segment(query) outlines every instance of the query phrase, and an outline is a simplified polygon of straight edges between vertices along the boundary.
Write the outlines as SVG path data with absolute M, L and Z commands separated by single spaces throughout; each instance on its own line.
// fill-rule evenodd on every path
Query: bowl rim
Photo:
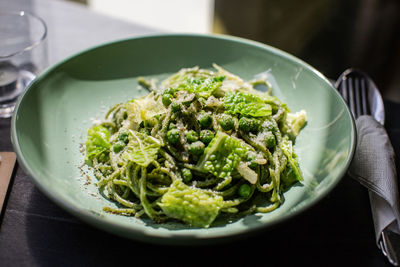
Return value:
M 284 51 L 266 44 L 244 38 L 219 34 L 194 34 L 184 33 L 170 34 L 166 33 L 164 34 L 152 34 L 120 39 L 90 47 L 67 57 L 43 71 L 25 90 L 18 99 L 11 120 L 11 141 L 19 163 L 22 168 L 33 182 L 37 188 L 60 207 L 67 211 L 71 214 L 95 227 L 117 235 L 151 243 L 168 244 L 199 244 L 212 242 L 229 238 L 234 238 L 253 233 L 262 229 L 270 228 L 299 215 L 317 204 L 331 192 L 339 183 L 343 178 L 349 167 L 355 152 L 357 140 L 355 121 L 345 102 L 329 80 L 323 74 L 307 63 L 300 59 Z M 78 207 L 64 198 L 63 196 L 47 188 L 40 180 L 27 159 L 23 156 L 18 137 L 17 126 L 18 112 L 25 98 L 32 88 L 58 67 L 75 58 L 90 51 L 103 47 L 110 46 L 124 42 L 146 39 L 162 39 L 164 38 L 198 38 L 202 39 L 207 38 L 249 45 L 263 49 L 292 61 L 305 67 L 311 71 L 332 89 L 342 103 L 345 108 L 345 113 L 350 117 L 351 125 L 350 149 L 345 161 L 345 165 L 339 173 L 338 177 L 324 190 L 320 193 L 308 203 L 289 213 L 281 215 L 270 222 L 238 230 L 234 229 L 230 231 L 218 231 L 202 235 L 185 232 L 174 232 L 172 236 L 164 232 L 152 231 L 144 231 L 132 224 L 133 227 L 120 224 L 102 218 L 86 209 Z

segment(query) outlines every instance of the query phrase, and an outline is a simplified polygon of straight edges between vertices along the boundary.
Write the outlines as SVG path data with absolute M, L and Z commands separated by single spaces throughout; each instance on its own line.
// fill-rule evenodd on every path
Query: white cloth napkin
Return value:
M 395 154 L 386 131 L 383 126 L 370 116 L 361 116 L 356 120 L 357 134 L 358 139 L 357 146 L 354 157 L 349 169 L 349 175 L 368 188 L 369 192 L 372 213 L 375 227 L 376 239 L 378 246 L 382 231 L 388 226 L 391 230 L 400 234 L 399 225 L 400 227 L 400 209 L 398 185 L 395 162 Z

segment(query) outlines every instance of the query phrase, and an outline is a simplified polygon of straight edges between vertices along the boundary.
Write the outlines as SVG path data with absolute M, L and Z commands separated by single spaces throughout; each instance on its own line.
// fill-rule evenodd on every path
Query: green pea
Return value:
M 205 145 L 201 141 L 197 141 L 193 143 L 192 143 L 189 148 L 190 153 L 196 156 L 199 156 L 203 154 L 204 152 Z
M 223 114 L 220 119 L 219 122 L 219 123 L 223 130 L 228 131 L 234 128 L 234 121 L 232 116 L 225 114 Z
M 118 140 L 119 140 L 125 143 L 126 145 L 129 141 L 129 137 L 128 139 L 129 135 L 128 132 L 123 131 L 121 132 L 120 132 L 118 136 Z
M 272 121 L 266 120 L 265 120 L 262 125 L 262 129 L 265 131 L 270 131 L 274 133 L 275 132 L 278 130 L 275 125 L 275 124 L 272 123 Z
M 169 122 L 168 130 L 174 129 L 177 128 L 176 124 L 172 122 L 170 124 Z
M 276 114 L 279 110 L 279 106 L 277 105 L 271 105 L 272 110 L 272 114 Z
M 182 109 L 181 105 L 180 104 L 176 102 L 172 102 L 171 104 L 171 108 L 172 112 L 177 113 L 181 111 Z
M 260 121 L 256 119 L 252 119 L 251 129 L 250 131 L 255 133 L 259 131 L 260 127 Z
M 256 153 L 252 152 L 248 152 L 247 155 L 246 159 L 249 163 L 249 168 L 254 169 L 259 165 L 255 162 L 255 161 L 257 157 Z
M 210 130 L 201 130 L 200 135 L 200 140 L 205 144 L 207 144 L 211 142 L 211 141 L 214 137 L 214 133 Z
M 168 94 L 173 95 L 175 90 L 172 88 L 168 88 L 164 90 L 163 93 L 164 94 Z
M 203 128 L 207 128 L 211 126 L 212 122 L 212 117 L 208 114 L 207 113 L 203 113 L 199 118 L 199 122 L 202 127 Z
M 140 132 L 147 135 L 150 135 L 150 132 L 148 128 L 140 128 L 139 131 Z
M 165 93 L 162 96 L 162 102 L 164 106 L 169 106 L 171 104 L 173 96 L 171 94 Z
M 144 122 L 144 127 L 150 127 L 150 128 L 157 124 L 158 122 L 158 120 L 155 115 L 154 117 L 150 118 L 145 121 Z
M 99 157 L 99 161 L 101 162 L 105 162 L 109 161 L 109 153 L 101 153 Z
M 192 179 L 192 173 L 190 169 L 184 168 L 181 171 L 183 180 L 185 183 L 190 182 Z
M 122 141 L 117 141 L 119 142 L 114 143 L 113 147 L 113 151 L 116 153 L 120 152 L 125 147 L 125 143 Z
M 252 118 L 242 117 L 239 121 L 239 128 L 243 131 L 247 133 L 250 132 L 257 132 L 259 128 L 259 124 L 258 120 Z
M 195 97 L 193 94 L 192 96 L 190 96 L 183 100 L 182 104 L 186 106 L 187 107 L 191 106 L 190 105 L 193 101 Z
M 265 144 L 267 148 L 271 148 L 275 146 L 276 145 L 276 141 L 275 137 L 273 133 L 269 131 L 265 135 Z
M 244 197 L 242 198 L 246 198 L 250 196 L 251 190 L 251 186 L 246 183 L 244 184 L 243 184 L 239 187 L 238 192 L 239 196 Z
M 240 118 L 239 123 L 239 127 L 242 131 L 246 132 L 250 132 L 251 127 L 251 123 L 249 119 L 245 117 L 241 117 L 243 118 Z
M 251 164 L 248 165 L 248 167 L 254 170 L 256 170 L 256 169 L 258 165 L 256 162 L 253 161 L 249 163 Z
M 198 133 L 195 131 L 193 130 L 191 130 L 186 133 L 186 137 L 189 142 L 193 142 L 198 141 L 199 137 Z
M 179 130 L 175 129 L 174 129 L 167 131 L 167 139 L 170 144 L 174 145 L 178 144 L 180 139 L 180 135 Z
M 218 76 L 216 77 L 215 78 L 214 76 L 213 81 L 217 82 L 221 82 L 225 80 L 224 79 L 227 77 L 225 76 Z

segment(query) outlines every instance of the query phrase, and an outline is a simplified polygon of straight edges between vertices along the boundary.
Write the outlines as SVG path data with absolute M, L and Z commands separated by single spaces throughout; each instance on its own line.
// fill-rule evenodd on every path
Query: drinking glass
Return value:
M 45 22 L 40 17 L 27 12 L 21 11 L 16 13 L 6 12 L 0 12 L 0 118 L 8 118 L 12 115 L 17 99 L 25 89 L 48 64 L 46 35 L 47 37 L 47 28 Z

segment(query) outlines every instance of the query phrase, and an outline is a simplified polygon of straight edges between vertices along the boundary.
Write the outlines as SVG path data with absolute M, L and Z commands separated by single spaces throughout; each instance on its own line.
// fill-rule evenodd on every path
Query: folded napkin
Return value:
M 376 236 L 376 240 L 378 247 L 382 232 L 387 226 L 390 230 L 400 234 L 400 208 L 398 186 L 395 162 L 395 154 L 386 131 L 383 126 L 370 116 L 361 116 L 356 120 L 357 134 L 358 137 L 357 146 L 354 157 L 349 169 L 349 175 L 368 188 L 369 192 L 372 213 L 374 222 Z

